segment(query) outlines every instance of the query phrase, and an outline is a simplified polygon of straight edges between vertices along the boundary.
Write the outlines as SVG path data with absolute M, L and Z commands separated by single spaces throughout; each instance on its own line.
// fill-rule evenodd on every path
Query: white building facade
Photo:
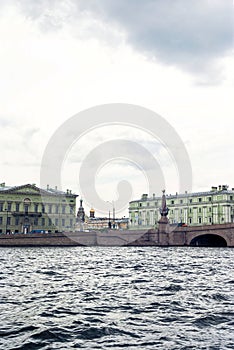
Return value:
M 180 225 L 184 224 L 190 226 L 220 224 L 234 222 L 234 187 L 230 191 L 227 185 L 221 185 L 217 187 L 212 187 L 210 191 L 204 192 L 178 194 L 166 196 L 167 204 L 169 211 L 168 217 L 170 224 Z M 129 204 L 129 218 L 131 227 L 140 227 L 145 228 L 157 227 L 157 223 L 160 218 L 159 208 L 161 207 L 161 197 L 153 195 L 151 198 L 147 194 L 143 194 L 141 199 L 132 201 Z

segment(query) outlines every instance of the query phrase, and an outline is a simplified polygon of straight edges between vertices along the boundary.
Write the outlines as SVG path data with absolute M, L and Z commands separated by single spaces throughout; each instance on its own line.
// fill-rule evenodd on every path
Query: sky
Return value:
M 40 186 L 42 158 L 53 135 L 72 117 L 80 113 L 80 126 L 83 122 L 82 111 L 101 105 L 117 103 L 137 105 L 152 111 L 164 118 L 180 138 L 188 154 L 192 169 L 192 187 L 188 191 L 204 191 L 215 185 L 228 184 L 230 188 L 234 187 L 234 136 L 234 109 L 233 94 L 234 88 L 233 21 L 233 2 L 228 0 L 101 0 L 59 0 L 0 0 L 0 141 L 1 157 L 0 162 L 1 176 L 0 181 L 10 185 L 20 185 L 33 182 Z M 124 125 L 117 121 L 115 125 L 107 123 L 88 129 L 81 135 L 77 132 L 77 138 L 66 152 L 61 172 L 61 183 L 49 183 L 50 187 L 58 185 L 65 190 L 69 188 L 83 198 L 86 211 L 93 207 L 103 216 L 118 200 L 118 185 L 125 180 L 131 185 L 131 190 L 126 188 L 129 200 L 138 199 L 143 192 L 152 195 L 149 181 L 152 169 L 142 167 L 133 150 L 126 150 L 126 156 L 107 158 L 105 151 L 119 149 L 115 142 L 134 142 L 148 151 L 159 165 L 167 193 L 174 193 L 180 190 L 177 165 L 170 152 L 174 146 L 165 145 L 160 138 L 162 130 L 158 130 L 157 135 L 150 133 L 151 127 L 147 121 L 145 129 L 136 125 Z M 90 152 L 100 161 L 93 169 L 92 186 L 105 205 L 98 207 L 95 198 L 86 198 L 86 187 L 90 184 L 81 181 L 80 173 Z M 128 203 L 116 209 L 118 215 L 128 215 Z M 154 187 L 156 195 L 161 196 L 162 182 L 158 181 L 159 185 Z M 103 157 L 97 155 L 101 148 Z

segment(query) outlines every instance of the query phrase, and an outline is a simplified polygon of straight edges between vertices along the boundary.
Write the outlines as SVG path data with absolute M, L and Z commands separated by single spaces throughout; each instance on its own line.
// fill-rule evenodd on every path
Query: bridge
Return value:
M 158 221 L 159 225 L 158 230 L 150 230 L 141 237 L 135 244 L 147 244 L 147 240 L 150 245 L 166 246 L 194 246 L 227 247 L 234 247 L 234 223 L 218 224 L 207 225 L 193 226 L 189 226 L 181 227 L 170 225 L 167 216 L 169 211 L 166 204 L 166 199 L 165 192 L 163 189 L 162 202 L 162 206 L 160 210 L 161 216 L 160 220 Z
M 147 245 L 147 241 L 150 245 L 165 246 L 196 246 L 219 247 L 234 247 L 234 223 L 220 224 L 197 226 L 177 227 L 170 225 L 166 222 L 162 223 L 159 223 L 159 227 L 158 230 L 151 229 L 142 236 L 140 240 L 133 242 L 136 244 Z
M 234 247 L 234 223 L 228 223 L 226 224 L 219 224 L 198 226 L 188 227 L 179 227 L 172 233 L 171 238 L 172 242 L 176 242 L 181 235 L 184 237 L 183 242 L 185 245 L 198 246 L 207 246 Z

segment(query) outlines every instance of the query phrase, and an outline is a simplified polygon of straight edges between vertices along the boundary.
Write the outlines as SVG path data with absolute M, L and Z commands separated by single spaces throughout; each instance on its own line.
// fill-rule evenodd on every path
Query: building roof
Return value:
M 190 197 L 209 196 L 224 194 L 227 194 L 234 195 L 234 190 L 230 190 L 226 189 L 224 190 L 220 189 L 222 190 L 213 190 L 202 192 L 198 192 L 188 193 L 178 194 L 180 193 L 166 195 L 166 199 L 187 198 Z M 130 203 L 139 202 L 144 201 L 142 202 L 149 201 L 154 201 L 161 200 L 162 197 L 155 197 L 157 196 L 151 197 L 145 196 L 145 197 L 140 199 L 131 201 Z
M 45 195 L 59 195 L 76 197 L 79 195 L 74 194 L 69 190 L 66 191 L 66 192 L 59 190 L 56 188 L 50 188 L 48 185 L 47 189 L 42 189 L 38 187 L 34 184 L 28 184 L 17 186 L 19 185 L 13 186 L 6 186 L 5 183 L 1 183 L 0 186 L 0 193 L 8 193 L 16 191 L 20 191 L 20 190 L 25 188 L 29 188 L 35 191 L 35 190 Z

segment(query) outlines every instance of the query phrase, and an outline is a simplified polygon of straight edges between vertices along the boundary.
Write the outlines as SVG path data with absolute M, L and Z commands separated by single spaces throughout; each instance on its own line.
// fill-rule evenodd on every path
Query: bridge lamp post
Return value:
M 110 214 L 110 209 L 109 211 L 109 222 L 108 223 L 109 229 L 111 229 L 111 225 Z
M 108 201 L 106 202 L 112 204 L 113 214 L 113 228 L 115 228 L 115 209 L 114 202 L 112 199 L 112 202 Z M 110 210 L 109 213 L 109 226 L 111 226 L 110 217 Z

